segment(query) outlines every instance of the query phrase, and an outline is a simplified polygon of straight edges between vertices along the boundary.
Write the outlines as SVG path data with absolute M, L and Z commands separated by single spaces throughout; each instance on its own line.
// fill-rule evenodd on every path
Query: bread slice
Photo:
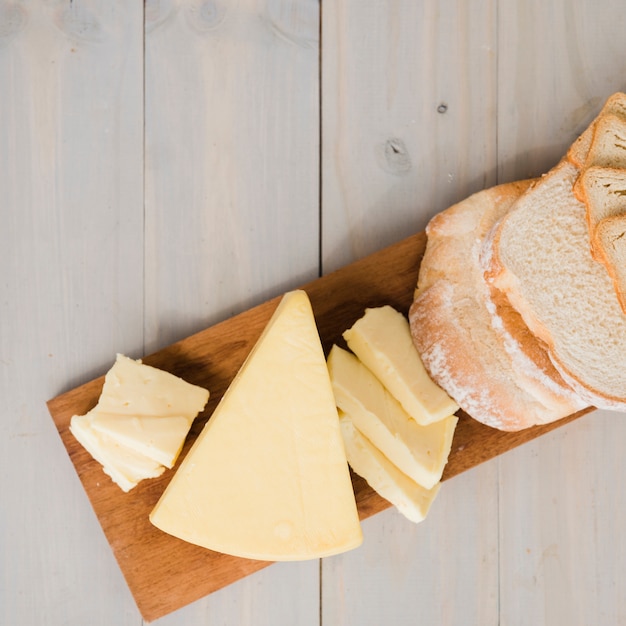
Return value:
M 582 186 L 584 173 L 590 169 L 596 170 L 605 168 L 614 173 L 626 167 L 626 118 L 612 114 L 606 113 L 599 116 L 594 125 L 592 139 L 583 166 L 579 168 L 581 172 L 574 184 L 574 194 L 581 202 L 587 202 Z
M 626 213 L 626 169 L 592 166 L 582 172 L 579 178 L 584 201 L 589 211 L 589 223 L 591 231 L 595 230 L 597 223 L 608 216 Z
M 598 408 L 626 410 L 626 318 L 621 309 L 610 278 L 604 267 L 591 258 L 585 205 L 574 196 L 573 184 L 580 171 L 565 158 L 516 202 L 515 208 L 503 217 L 486 243 L 484 259 L 487 266 L 486 279 L 507 296 L 533 334 L 546 344 L 549 356 L 563 377 L 587 403 Z
M 625 272 L 619 267 L 626 257 L 621 251 L 623 245 L 617 236 L 622 224 L 626 218 L 609 220 L 604 226 L 600 235 L 596 231 L 598 223 L 611 216 L 626 215 L 626 94 L 616 93 L 608 99 L 600 114 L 589 128 L 570 149 L 570 159 L 582 170 L 574 184 L 574 195 L 585 204 L 592 257 L 597 261 L 604 264 L 613 282 L 616 294 L 622 310 L 626 313 L 626 303 L 624 294 L 626 289 Z
M 580 174 L 576 183 L 578 190 L 577 197 L 585 204 L 587 221 L 589 229 L 592 255 L 596 260 L 603 261 L 604 257 L 597 247 L 595 233 L 596 227 L 599 222 L 607 217 L 626 213 L 626 169 L 621 169 L 597 166 L 591 166 Z
M 598 121 L 604 116 L 612 115 L 626 120 L 626 94 L 620 92 L 616 92 L 607 99 L 599 114 L 591 123 L 588 127 L 573 143 L 570 147 L 567 153 L 567 158 L 572 164 L 580 169 L 584 167 L 589 153 Z
M 519 315 L 508 306 L 510 315 L 505 324 L 495 313 L 496 308 L 491 299 L 490 288 L 484 280 L 479 258 L 484 237 L 529 186 L 532 181 L 519 181 L 479 192 L 434 217 L 427 226 L 427 246 L 420 268 L 415 300 L 410 310 L 409 317 L 414 342 L 430 375 L 459 405 L 463 410 L 478 421 L 502 430 L 518 430 L 537 424 L 553 421 L 583 408 L 584 404 L 563 381 L 548 358 L 543 348 L 527 330 Z
M 611 215 L 600 220 L 595 229 L 594 237 L 595 247 L 601 256 L 604 264 L 607 269 L 612 280 L 617 297 L 623 312 L 626 314 L 626 213 L 625 214 Z
M 593 131 L 593 137 L 584 164 L 584 169 L 594 166 L 617 168 L 626 168 L 626 117 L 609 113 L 604 113 L 598 118 Z

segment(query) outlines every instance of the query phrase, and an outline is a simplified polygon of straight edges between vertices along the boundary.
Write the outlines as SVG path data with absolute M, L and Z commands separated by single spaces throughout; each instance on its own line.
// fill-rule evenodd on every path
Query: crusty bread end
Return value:
M 520 316 L 509 307 L 497 306 L 491 301 L 492 291 L 484 280 L 480 257 L 483 241 L 495 224 L 511 207 L 520 195 L 532 185 L 531 181 L 520 181 L 482 191 L 435 216 L 427 226 L 427 246 L 420 268 L 417 291 L 409 316 L 414 342 L 431 377 L 474 419 L 501 430 L 517 430 L 559 419 L 586 406 L 563 380 L 547 357 L 542 346 L 527 330 Z

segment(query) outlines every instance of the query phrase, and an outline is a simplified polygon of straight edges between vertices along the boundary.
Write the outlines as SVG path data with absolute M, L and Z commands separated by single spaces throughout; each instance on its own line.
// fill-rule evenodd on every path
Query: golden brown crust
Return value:
M 594 247 L 597 251 L 597 260 L 603 263 L 612 281 L 622 311 L 626 314 L 626 214 L 608 216 L 597 223 L 594 233 Z
M 498 322 L 489 287 L 485 281 L 480 261 L 480 253 L 484 239 L 492 233 L 494 224 L 507 212 L 521 194 L 531 186 L 532 181 L 519 181 L 479 192 L 436 216 L 427 227 L 428 242 L 419 275 L 416 297 L 410 312 L 410 322 L 415 343 L 431 375 L 457 402 L 466 412 L 479 421 L 503 430 L 516 430 L 558 419 L 580 408 L 580 402 L 552 368 L 541 346 L 527 330 L 520 317 L 510 309 L 503 313 L 505 320 Z

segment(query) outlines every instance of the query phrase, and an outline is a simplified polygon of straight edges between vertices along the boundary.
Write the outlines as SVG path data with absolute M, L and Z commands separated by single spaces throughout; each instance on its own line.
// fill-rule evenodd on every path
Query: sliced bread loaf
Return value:
M 575 197 L 572 187 L 580 171 L 566 158 L 517 200 L 514 208 L 502 218 L 485 244 L 486 279 L 505 294 L 533 334 L 546 344 L 549 356 L 563 377 L 587 403 L 598 408 L 626 410 L 626 318 L 621 309 L 611 280 L 604 267 L 591 258 L 585 205 Z
M 541 423 L 553 421 L 583 408 L 584 404 L 564 382 L 547 357 L 544 349 L 527 330 L 519 315 L 509 307 L 504 315 L 495 315 L 496 307 L 491 300 L 491 291 L 484 279 L 479 257 L 484 237 L 529 186 L 530 180 L 500 186 L 477 193 L 434 217 L 427 227 L 427 246 L 420 268 L 416 296 L 409 315 L 414 342 L 430 375 L 459 405 L 464 411 L 479 421 L 502 430 L 517 430 Z

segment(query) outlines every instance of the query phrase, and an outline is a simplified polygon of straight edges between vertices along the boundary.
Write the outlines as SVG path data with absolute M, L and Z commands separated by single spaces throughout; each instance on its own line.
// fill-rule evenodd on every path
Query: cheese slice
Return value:
M 124 492 L 128 492 L 142 480 L 160 476 L 165 469 L 163 465 L 114 441 L 106 435 L 93 429 L 92 422 L 96 415 L 93 411 L 81 416 L 72 416 L 70 424 L 70 430 L 74 436 L 91 455 L 97 461 L 103 466 L 103 470 Z
M 343 334 L 348 346 L 361 362 L 371 370 L 402 406 L 406 412 L 420 424 L 425 425 L 444 419 L 457 411 L 459 407 L 429 376 L 413 343 L 408 320 L 399 312 L 389 306 L 366 309 L 365 315 Z
M 440 482 L 430 489 L 426 489 L 411 479 L 403 473 L 392 463 L 356 428 L 350 416 L 340 410 L 340 423 L 348 461 L 354 472 L 360 476 L 382 497 L 389 501 L 402 514 L 412 522 L 419 523 L 425 519 L 440 487 Z
M 195 418 L 204 407 L 210 395 L 207 390 L 187 382 L 170 373 L 118 354 L 115 363 L 107 373 L 97 405 L 86 415 L 72 417 L 70 429 L 76 438 L 103 467 L 104 471 L 125 491 L 131 490 L 141 479 L 158 477 L 166 467 L 173 467 Z
M 153 416 L 183 416 L 192 421 L 204 407 L 210 394 L 206 389 L 192 384 L 170 373 L 142 363 L 141 360 L 135 360 L 118 353 L 115 364 L 107 373 L 98 406 L 100 412 L 112 415 Z
M 386 457 L 413 480 L 429 490 L 440 480 L 450 452 L 454 433 L 458 418 L 453 415 L 432 424 L 423 426 L 410 417 L 398 402 L 367 367 L 363 365 L 355 355 L 335 345 L 329 354 L 328 365 L 337 405 L 340 409 L 349 414 L 355 425 Z
M 251 559 L 272 560 L 300 560 L 324 557 L 354 548 L 362 543 L 362 535 L 336 408 L 324 356 L 309 299 L 304 291 L 296 290 L 284 296 L 264 331 L 150 515 L 150 521 L 163 531 L 189 542 L 217 551 Z
M 115 415 L 105 414 L 97 411 L 91 422 L 91 427 L 98 432 L 107 436 L 111 439 L 163 465 L 168 468 L 172 468 L 181 450 L 190 428 L 192 422 L 189 418 L 181 416 L 151 416 Z

